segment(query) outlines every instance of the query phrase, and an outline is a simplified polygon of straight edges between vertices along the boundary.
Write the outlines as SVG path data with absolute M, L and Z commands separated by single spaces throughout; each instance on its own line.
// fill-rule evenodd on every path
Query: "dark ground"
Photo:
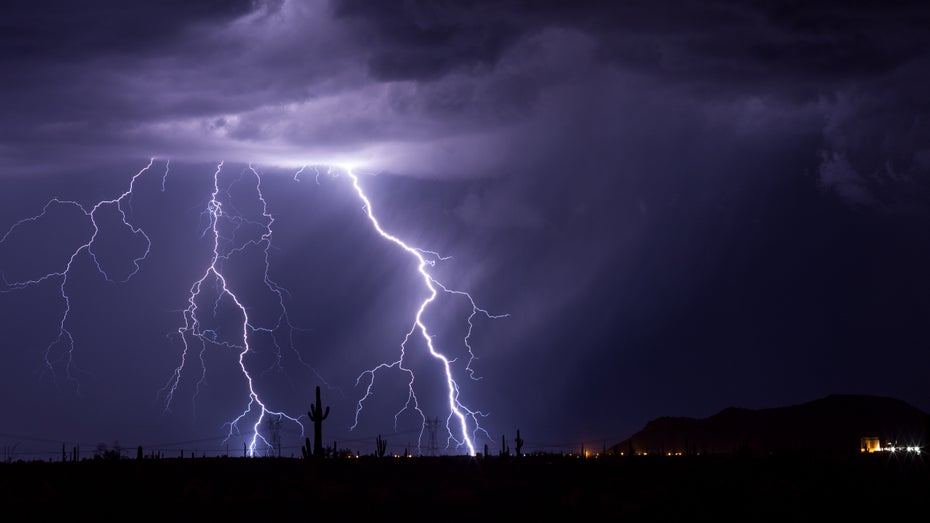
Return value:
M 881 454 L 838 457 L 785 456 L 779 457 L 682 457 L 587 458 L 552 456 L 469 458 L 464 457 L 331 459 L 315 462 L 285 458 L 213 458 L 61 462 L 24 462 L 0 464 L 0 499 L 7 514 L 16 509 L 47 515 L 181 521 L 210 516 L 206 521 L 289 519 L 366 520 L 383 517 L 437 521 L 495 521 L 502 517 L 554 515 L 613 521 L 793 521 L 850 519 L 878 521 L 929 513 L 930 505 L 930 459 L 925 452 L 918 456 Z

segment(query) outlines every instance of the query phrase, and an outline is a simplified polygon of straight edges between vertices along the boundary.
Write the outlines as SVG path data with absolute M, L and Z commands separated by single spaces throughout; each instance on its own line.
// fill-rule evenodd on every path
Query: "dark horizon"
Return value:
M 851 458 L 864 452 L 855 445 L 857 439 L 876 437 L 881 443 L 880 452 L 888 453 L 895 445 L 901 454 L 919 456 L 926 452 L 926 438 L 930 431 L 930 414 L 896 398 L 858 394 L 832 394 L 801 403 L 753 409 L 730 406 L 704 417 L 676 416 L 658 416 L 623 439 L 597 446 L 590 442 L 580 442 L 574 447 L 527 446 L 520 433 L 502 434 L 505 442 L 492 452 L 490 446 L 478 449 L 476 456 L 482 458 L 583 457 L 589 459 L 626 457 L 628 449 L 636 449 L 633 456 L 691 456 L 707 456 L 711 458 L 768 457 L 790 458 L 794 457 Z M 42 440 L 26 438 L 25 443 L 35 445 L 32 449 L 6 446 L 0 463 L 40 461 L 57 462 L 145 459 L 263 458 L 308 460 L 315 459 L 315 438 L 310 427 L 304 441 L 273 446 L 251 456 L 245 443 L 239 448 L 216 444 L 216 439 L 164 443 L 153 446 L 117 441 L 100 441 L 93 445 L 65 440 Z M 414 448 L 398 443 L 397 434 L 378 435 L 367 441 L 359 437 L 347 441 L 321 440 L 320 456 L 326 459 L 353 458 L 453 458 L 462 456 L 444 449 Z M 378 439 L 385 445 L 384 454 L 379 454 Z M 15 439 L 14 435 L 2 434 L 6 438 Z

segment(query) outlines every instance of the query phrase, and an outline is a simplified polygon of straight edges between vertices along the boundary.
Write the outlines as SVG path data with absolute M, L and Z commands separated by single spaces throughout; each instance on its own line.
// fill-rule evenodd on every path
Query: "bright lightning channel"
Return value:
M 53 206 L 75 207 L 89 220 L 92 230 L 85 242 L 81 244 L 68 256 L 67 261 L 59 270 L 50 272 L 36 278 L 12 282 L 4 281 L 6 288 L 0 292 L 8 292 L 34 286 L 50 280 L 59 279 L 59 292 L 65 306 L 58 324 L 58 336 L 49 343 L 44 352 L 45 365 L 52 376 L 53 380 L 57 380 L 56 364 L 63 367 L 67 381 L 75 384 L 80 393 L 80 385 L 71 372 L 76 368 L 74 362 L 74 338 L 67 325 L 71 310 L 71 298 L 66 288 L 73 265 L 82 253 L 87 254 L 106 281 L 117 283 L 125 283 L 140 271 L 140 265 L 150 252 L 151 244 L 149 236 L 139 227 L 132 224 L 124 206 L 124 202 L 129 206 L 136 181 L 152 167 L 155 159 L 151 158 L 146 166 L 139 171 L 131 178 L 128 189 L 117 197 L 112 199 L 99 201 L 89 208 L 76 201 L 54 198 L 48 201 L 39 214 L 14 223 L 0 238 L 0 246 L 19 228 L 28 224 L 37 222 L 46 216 Z M 144 253 L 132 260 L 133 269 L 124 279 L 116 280 L 107 272 L 94 251 L 94 245 L 100 233 L 100 227 L 97 221 L 99 211 L 108 206 L 114 206 L 121 217 L 122 225 L 129 229 L 133 235 L 143 238 L 145 243 Z M 59 345 L 65 346 L 60 356 L 54 356 L 54 350 Z
M 261 176 L 250 164 L 248 169 L 255 178 L 255 190 L 261 206 L 262 222 L 247 220 L 225 209 L 232 208 L 232 201 L 221 199 L 220 176 L 223 166 L 220 161 L 213 176 L 213 190 L 205 212 L 208 222 L 202 236 L 210 236 L 212 243 L 212 255 L 204 272 L 190 287 L 187 307 L 183 312 L 183 323 L 177 331 L 183 345 L 180 363 L 161 392 L 166 395 L 165 410 L 169 410 L 191 351 L 189 339 L 197 340 L 200 345 L 199 355 L 201 375 L 196 384 L 194 401 L 206 376 L 204 353 L 209 344 L 238 351 L 238 364 L 249 391 L 247 404 L 239 415 L 227 423 L 228 431 L 224 443 L 241 432 L 239 426 L 250 415 L 255 416 L 248 442 L 248 456 L 254 456 L 260 443 L 272 450 L 274 445 L 261 434 L 261 424 L 270 416 L 289 420 L 299 426 L 303 435 L 304 426 L 298 418 L 269 408 L 256 389 L 255 381 L 244 360 L 253 349 L 250 341 L 255 334 L 262 333 L 272 337 L 276 351 L 276 366 L 280 365 L 281 351 L 275 332 L 284 325 L 292 333 L 295 328 L 290 322 L 284 302 L 285 290 L 270 278 L 269 251 L 271 247 L 273 218 L 269 211 L 261 188 Z M 250 319 L 247 308 L 229 283 L 222 264 L 233 256 L 251 247 L 261 249 L 264 259 L 263 281 L 268 289 L 277 296 L 280 311 L 275 327 L 257 327 Z M 214 317 L 222 299 L 230 301 L 241 317 L 240 331 L 235 341 L 222 340 L 216 330 L 204 327 L 200 314 L 201 310 L 198 300 L 203 299 L 202 290 L 211 283 L 218 290 L 212 309 Z M 234 232 L 243 223 L 260 226 L 262 232 L 259 237 L 237 245 L 224 247 L 221 243 L 230 240 L 233 235 L 220 230 L 223 223 L 233 225 Z M 308 367 L 298 354 L 301 363 Z M 229 196 L 229 185 L 225 194 Z
M 410 328 L 400 346 L 400 356 L 396 361 L 380 364 L 361 373 L 356 380 L 356 387 L 366 375 L 369 380 L 363 397 L 358 401 L 352 431 L 356 428 L 366 400 L 371 396 L 376 374 L 380 371 L 395 367 L 409 376 L 407 401 L 395 415 L 395 426 L 399 416 L 408 409 L 416 410 L 421 419 L 420 442 L 427 427 L 427 417 L 420 407 L 414 388 L 415 375 L 411 369 L 404 366 L 407 344 L 415 333 L 419 332 L 431 356 L 440 361 L 443 366 L 449 412 L 445 424 L 448 433 L 447 446 L 453 441 L 457 447 L 464 445 L 471 456 L 476 455 L 475 442 L 480 432 L 489 437 L 480 424 L 478 419 L 486 414 L 469 408 L 460 400 L 459 387 L 452 373 L 452 360 L 436 347 L 429 329 L 423 318 L 425 311 L 437 298 L 440 291 L 467 299 L 471 306 L 471 312 L 467 318 L 468 328 L 464 341 L 470 359 L 465 368 L 472 379 L 477 379 L 471 366 L 475 357 L 470 341 L 474 318 L 479 315 L 492 319 L 506 318 L 510 314 L 492 314 L 478 305 L 469 293 L 449 288 L 438 281 L 429 273 L 428 268 L 434 267 L 437 261 L 444 261 L 450 258 L 441 256 L 436 252 L 413 247 L 383 229 L 375 215 L 370 200 L 362 188 L 358 177 L 349 167 L 343 170 L 349 179 L 368 219 L 377 233 L 383 238 L 395 244 L 416 259 L 418 271 L 429 294 L 416 311 Z M 295 181 L 304 170 L 305 165 L 294 176 Z M 330 168 L 326 172 L 334 177 L 337 172 Z M 319 183 L 319 171 L 317 171 L 317 183 Z M 475 428 L 469 430 L 469 423 Z
M 164 396 L 165 411 L 169 411 L 193 350 L 191 342 L 199 343 L 200 376 L 195 385 L 194 402 L 206 378 L 205 353 L 209 345 L 238 351 L 238 361 L 242 376 L 248 387 L 248 401 L 240 414 L 229 422 L 226 441 L 240 432 L 240 426 L 250 415 L 254 417 L 248 444 L 249 454 L 254 456 L 259 445 L 273 446 L 261 435 L 261 423 L 270 416 L 288 420 L 305 429 L 299 418 L 270 408 L 257 391 L 252 373 L 246 364 L 246 356 L 253 351 L 254 337 L 258 335 L 270 336 L 275 350 L 276 361 L 273 367 L 280 368 L 282 353 L 278 332 L 285 328 L 288 332 L 288 344 L 300 362 L 322 379 L 302 358 L 293 343 L 293 332 L 298 329 L 290 322 L 284 296 L 287 291 L 270 278 L 269 251 L 271 247 L 273 219 L 263 194 L 261 175 L 249 164 L 248 171 L 255 177 L 255 191 L 261 206 L 261 218 L 258 222 L 236 215 L 229 190 L 244 174 L 221 190 L 220 175 L 224 165 L 221 161 L 213 174 L 213 189 L 203 214 L 208 220 L 201 237 L 210 237 L 212 252 L 204 272 L 189 288 L 186 307 L 182 312 L 183 321 L 176 331 L 183 345 L 179 363 L 159 393 Z M 44 353 L 45 365 L 55 378 L 56 366 L 63 366 L 68 380 L 80 385 L 73 376 L 75 341 L 67 326 L 71 310 L 71 300 L 67 287 L 74 263 L 85 252 L 105 279 L 110 282 L 125 282 L 138 273 L 151 248 L 151 240 L 142 228 L 135 226 L 130 218 L 132 197 L 136 181 L 153 167 L 154 157 L 131 178 L 128 189 L 116 198 L 99 201 L 88 207 L 76 201 L 54 198 L 48 201 L 39 214 L 17 221 L 0 238 L 1 246 L 19 229 L 46 218 L 53 206 L 74 207 L 87 218 L 92 229 L 85 241 L 72 251 L 63 267 L 35 278 L 11 282 L 3 278 L 6 288 L 0 292 L 9 292 L 37 285 L 50 280 L 59 279 L 59 292 L 64 303 L 57 337 L 48 344 Z M 449 288 L 434 278 L 428 270 L 438 262 L 448 260 L 437 252 L 413 247 L 383 229 L 357 176 L 352 170 L 327 167 L 325 173 L 335 177 L 341 170 L 348 177 L 367 217 L 376 232 L 415 258 L 420 276 L 429 294 L 413 314 L 412 325 L 402 341 L 398 359 L 364 371 L 356 378 L 356 386 L 367 376 L 368 382 L 364 395 L 357 403 L 352 431 L 356 428 L 366 400 L 371 396 L 376 375 L 382 370 L 397 368 L 409 376 L 407 401 L 395 415 L 395 426 L 399 416 L 408 409 L 416 411 L 422 420 L 420 441 L 428 423 L 414 389 L 415 373 L 404 364 L 408 341 L 419 332 L 430 354 L 443 364 L 449 414 L 446 419 L 447 445 L 466 446 L 469 455 L 475 455 L 475 442 L 480 432 L 487 436 L 478 419 L 486 414 L 467 407 L 460 398 L 459 387 L 453 375 L 452 360 L 437 348 L 423 316 L 440 292 L 465 298 L 472 307 L 467 319 L 468 328 L 463 341 L 469 357 L 465 370 L 471 379 L 479 379 L 471 366 L 476 358 L 470 343 L 475 317 L 479 315 L 492 319 L 505 318 L 509 314 L 492 314 L 480 307 L 469 293 Z M 247 307 L 230 284 L 223 267 L 230 258 L 251 248 L 260 249 L 264 259 L 263 283 L 277 298 L 280 311 L 274 326 L 257 326 L 250 318 Z M 125 278 L 119 280 L 112 278 L 93 249 L 101 231 L 97 213 L 108 206 L 115 207 L 123 226 L 145 241 L 144 253 L 132 259 L 133 268 Z M 211 285 L 217 290 L 212 309 L 214 317 L 224 299 L 231 304 L 241 319 L 237 335 L 230 340 L 221 338 L 217 329 L 205 327 L 201 314 L 206 293 L 203 289 Z M 235 234 L 243 224 L 260 227 L 260 236 L 235 245 Z M 160 187 L 165 191 L 170 165 L 166 160 Z M 65 345 L 61 355 L 55 356 L 54 348 Z M 305 170 L 303 166 L 293 177 L 297 181 Z M 314 166 L 316 181 L 319 185 L 320 169 Z

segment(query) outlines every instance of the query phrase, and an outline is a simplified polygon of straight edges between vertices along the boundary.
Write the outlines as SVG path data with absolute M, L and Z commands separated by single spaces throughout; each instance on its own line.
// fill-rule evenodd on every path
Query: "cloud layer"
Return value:
M 329 2 L 142 2 L 129 7 L 119 2 L 96 1 L 79 7 L 67 2 L 14 2 L 5 15 L 0 63 L 12 73 L 0 88 L 5 117 L 0 131 L 6 173 L 45 168 L 56 161 L 92 162 L 102 157 L 155 155 L 196 160 L 224 158 L 297 166 L 303 163 L 332 161 L 365 165 L 377 170 L 424 176 L 487 176 L 522 170 L 529 160 L 513 151 L 531 152 L 556 140 L 569 152 L 584 146 L 590 134 L 613 135 L 620 124 L 595 118 L 598 112 L 614 115 L 636 110 L 636 100 L 647 99 L 657 114 L 641 123 L 643 132 L 658 134 L 679 109 L 735 116 L 729 124 L 746 127 L 745 112 L 751 106 L 756 130 L 763 138 L 771 121 L 802 115 L 802 120 L 790 121 L 798 135 L 819 133 L 822 185 L 853 204 L 913 207 L 927 202 L 913 195 L 926 196 L 928 103 L 922 91 L 930 45 L 925 29 L 929 10 L 920 2 L 838 4 L 822 1 L 801 4 L 696 0 L 685 2 L 517 2 L 370 2 L 346 0 Z

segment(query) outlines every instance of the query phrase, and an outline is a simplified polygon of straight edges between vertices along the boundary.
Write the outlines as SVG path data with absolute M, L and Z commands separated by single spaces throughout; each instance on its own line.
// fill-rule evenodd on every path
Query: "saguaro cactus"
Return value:
M 509 456 L 509 447 L 507 444 L 506 439 L 504 435 L 502 435 L 502 437 L 501 442 L 502 440 L 501 448 L 499 452 L 500 457 Z
M 312 403 L 308 414 L 309 418 L 314 424 L 314 447 L 313 454 L 317 459 L 322 458 L 324 453 L 322 441 L 322 423 L 328 416 L 330 410 L 329 406 L 325 407 L 325 412 L 323 408 L 320 397 L 320 387 L 316 386 L 316 402 Z
M 384 457 L 386 450 L 386 440 L 382 438 L 380 434 L 376 438 L 377 455 L 379 458 Z
M 524 442 L 520 435 L 520 431 L 518 428 L 517 433 L 515 440 L 516 454 L 517 457 L 520 457 L 522 453 L 522 449 Z
M 312 456 L 312 448 L 310 438 L 306 436 L 305 440 L 305 444 L 301 448 L 301 454 L 304 459 L 310 459 Z

